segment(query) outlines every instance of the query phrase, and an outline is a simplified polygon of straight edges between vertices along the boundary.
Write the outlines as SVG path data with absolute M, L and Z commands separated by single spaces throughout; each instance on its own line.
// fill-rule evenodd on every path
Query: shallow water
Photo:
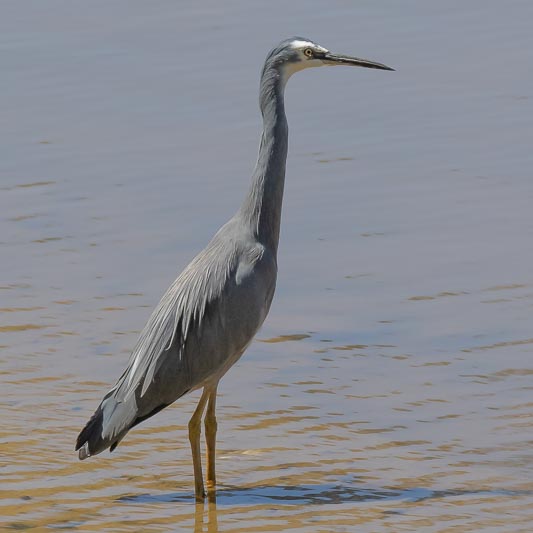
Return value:
M 259 8 L 248 3 L 34 2 L 5 4 L 0 22 L 1 67 L 0 250 L 1 528 L 92 531 L 495 531 L 530 531 L 533 518 L 532 432 L 533 192 L 533 67 L 532 3 L 479 1 L 429 3 L 420 1 L 367 3 L 271 2 Z M 187 397 L 131 432 L 116 452 L 81 463 L 73 452 L 74 437 L 122 370 L 140 329 L 165 288 L 240 203 L 254 162 L 260 126 L 257 104 L 257 74 L 266 51 L 278 40 L 297 32 L 334 49 L 381 61 L 398 69 L 396 73 L 344 69 L 307 71 L 294 77 L 286 92 L 291 132 L 277 294 L 268 320 L 246 354 L 221 383 L 218 405 L 218 504 L 195 507 L 186 425 L 198 395 Z

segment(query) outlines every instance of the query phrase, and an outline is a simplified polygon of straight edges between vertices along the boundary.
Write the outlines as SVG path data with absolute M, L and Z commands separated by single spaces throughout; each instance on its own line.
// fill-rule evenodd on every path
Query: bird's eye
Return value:
M 304 55 L 308 57 L 312 57 L 313 56 L 313 52 L 312 49 L 308 48 L 304 50 Z

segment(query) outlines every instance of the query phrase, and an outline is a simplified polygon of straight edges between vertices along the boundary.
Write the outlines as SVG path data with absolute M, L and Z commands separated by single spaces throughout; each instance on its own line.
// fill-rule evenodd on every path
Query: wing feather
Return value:
M 238 264 L 238 250 L 231 240 L 220 238 L 220 231 L 207 247 L 194 258 L 167 291 L 155 309 L 143 330 L 135 347 L 126 370 L 113 389 L 114 397 L 125 398 L 136 391 L 142 381 L 141 397 L 145 394 L 152 381 L 161 361 L 174 342 L 180 342 L 179 358 L 183 356 L 182 349 L 192 324 L 201 322 L 205 314 L 206 306 L 220 297 L 229 278 L 235 271 Z

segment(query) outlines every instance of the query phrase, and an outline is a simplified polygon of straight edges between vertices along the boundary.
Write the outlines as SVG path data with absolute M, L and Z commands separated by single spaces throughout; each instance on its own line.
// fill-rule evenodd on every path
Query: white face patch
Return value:
M 312 42 L 303 40 L 295 40 L 291 42 L 292 47 L 296 49 L 300 49 L 308 47 L 312 47 L 316 46 Z
M 300 57 L 300 61 L 292 61 L 285 64 L 282 71 L 283 81 L 284 85 L 289 77 L 295 73 L 301 70 L 313 67 L 320 67 L 325 65 L 322 60 L 315 58 L 305 56 L 304 51 L 309 48 L 315 52 L 324 53 L 328 52 L 328 50 L 311 41 L 300 39 L 295 39 L 290 44 L 291 48 L 296 51 L 297 51 Z
M 314 50 L 316 50 L 320 52 L 328 52 L 328 50 L 310 41 L 300 40 L 295 40 L 291 42 L 291 46 L 295 49 L 299 50 L 303 50 L 306 48 L 310 48 Z

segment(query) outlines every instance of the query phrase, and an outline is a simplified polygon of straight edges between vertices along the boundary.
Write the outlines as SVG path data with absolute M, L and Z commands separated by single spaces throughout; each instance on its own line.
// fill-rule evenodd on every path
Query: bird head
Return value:
M 286 79 L 296 72 L 308 68 L 324 66 L 355 66 L 393 71 L 393 69 L 383 64 L 364 59 L 341 54 L 332 53 L 327 49 L 320 45 L 308 39 L 300 37 L 293 37 L 283 41 L 268 54 L 266 64 L 270 64 L 279 68 L 284 74 Z

